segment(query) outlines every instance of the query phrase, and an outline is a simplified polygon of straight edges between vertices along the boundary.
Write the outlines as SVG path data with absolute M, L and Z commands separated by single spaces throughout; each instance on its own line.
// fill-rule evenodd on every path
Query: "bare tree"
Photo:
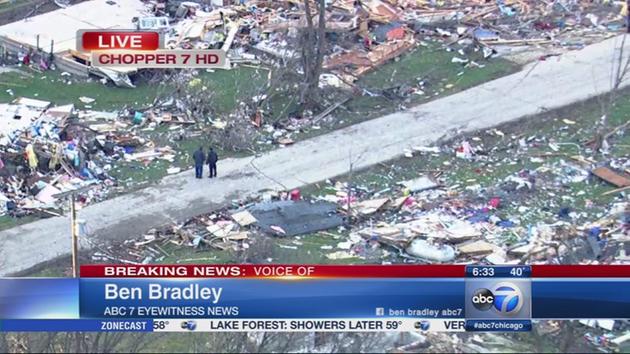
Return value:
M 611 62 L 611 77 L 610 90 L 608 94 L 599 99 L 602 117 L 599 128 L 594 139 L 590 143 L 594 146 L 594 151 L 599 151 L 605 145 L 607 140 L 617 129 L 610 132 L 609 121 L 610 115 L 619 97 L 619 92 L 630 71 L 630 55 L 626 50 L 626 42 L 629 34 L 623 34 L 620 45 L 614 47 Z
M 214 87 L 210 87 L 211 84 L 202 78 L 193 75 L 189 72 L 180 72 L 171 74 L 170 79 L 176 88 L 159 92 L 155 101 L 154 105 L 172 99 L 177 109 L 181 111 L 191 120 L 196 122 L 198 127 L 202 127 L 204 137 L 214 145 L 226 151 L 240 151 L 252 149 L 256 134 L 250 122 L 251 114 L 249 107 L 244 101 L 239 101 L 241 97 L 249 97 L 256 94 L 257 89 L 246 85 L 242 86 L 239 79 L 234 78 L 235 95 L 237 99 L 236 106 L 230 114 L 221 112 L 217 95 L 218 90 Z M 254 79 L 261 75 L 256 72 Z M 210 122 L 217 123 L 210 126 Z
M 355 172 L 355 168 L 357 164 L 362 160 L 365 153 L 367 153 L 367 148 L 353 158 L 352 154 L 352 150 L 348 150 L 348 166 L 347 193 L 347 199 L 346 204 L 348 218 L 347 219 L 347 223 L 350 224 L 352 223 L 352 219 L 354 215 L 351 202 L 354 183 Z
M 316 29 L 313 19 L 314 15 L 311 9 L 311 5 L 310 0 L 303 0 L 306 20 L 306 27 L 303 31 L 302 36 L 302 43 L 301 47 L 302 57 L 303 80 L 300 92 L 300 103 L 302 109 L 311 109 L 317 106 L 317 100 L 319 96 L 319 79 L 322 72 L 322 67 L 326 41 L 325 35 L 326 25 L 326 17 L 325 0 L 317 0 L 319 7 L 318 11 L 319 15 Z

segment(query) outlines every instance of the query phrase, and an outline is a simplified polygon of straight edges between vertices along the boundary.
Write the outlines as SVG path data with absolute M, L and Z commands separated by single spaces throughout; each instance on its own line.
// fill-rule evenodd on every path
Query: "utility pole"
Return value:
M 49 61 L 51 63 L 53 62 L 54 56 L 54 40 L 51 40 L 50 46 Z
M 71 227 L 72 251 L 72 267 L 73 277 L 76 278 L 78 277 L 78 233 L 76 219 L 76 214 L 75 195 L 71 193 L 70 197 Z
M 69 197 L 70 210 L 71 242 L 72 266 L 72 273 L 74 278 L 77 278 L 79 275 L 79 264 L 78 260 L 79 244 L 79 232 L 78 228 L 77 219 L 76 200 L 75 195 L 86 192 L 93 188 L 95 186 L 91 185 L 90 186 L 82 187 L 75 190 L 59 193 L 52 196 L 58 199 L 63 199 Z
M 352 151 L 349 151 L 349 177 L 347 183 L 347 196 L 346 194 L 347 202 L 346 200 L 347 206 L 347 221 L 346 221 L 348 226 L 351 224 L 353 215 L 351 205 L 353 183 L 354 162 L 353 164 L 352 157 Z
M 630 0 L 626 0 L 626 19 L 627 33 L 630 33 Z

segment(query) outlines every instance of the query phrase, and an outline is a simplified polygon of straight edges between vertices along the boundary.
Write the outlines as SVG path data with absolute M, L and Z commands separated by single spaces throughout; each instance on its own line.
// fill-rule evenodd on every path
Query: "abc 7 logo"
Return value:
M 196 329 L 197 325 L 195 321 L 189 320 L 191 321 L 182 321 L 180 325 L 182 329 L 186 329 L 192 331 L 193 331 Z
M 492 308 L 500 314 L 509 315 L 513 315 L 519 312 L 523 305 L 524 299 L 520 288 L 511 283 L 503 282 L 495 285 L 492 289 L 481 288 L 474 291 L 471 301 L 476 309 L 480 311 L 487 311 Z

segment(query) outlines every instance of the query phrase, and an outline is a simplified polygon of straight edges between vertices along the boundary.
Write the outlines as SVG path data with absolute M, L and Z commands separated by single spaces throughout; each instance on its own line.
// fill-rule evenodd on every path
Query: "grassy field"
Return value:
M 354 97 L 331 114 L 332 119 L 328 122 L 323 121 L 320 129 L 307 130 L 296 136 L 297 140 L 318 135 L 364 121 L 385 115 L 390 113 L 464 90 L 480 84 L 518 71 L 521 67 L 509 61 L 501 58 L 484 60 L 479 52 L 470 55 L 470 59 L 479 63 L 481 67 L 465 67 L 459 63 L 452 63 L 451 59 L 458 54 L 444 50 L 439 44 L 432 43 L 425 46 L 419 46 L 410 52 L 364 75 L 356 82 L 357 86 L 376 95 L 364 95 Z M 407 97 L 386 98 L 380 92 L 399 86 L 410 88 L 417 88 L 420 82 L 424 82 L 423 95 L 412 94 Z
M 593 156 L 581 144 L 591 139 L 601 114 L 597 98 L 574 105 L 549 112 L 498 128 L 505 135 L 499 136 L 490 130 L 467 136 L 473 145 L 483 145 L 488 151 L 489 160 L 485 162 L 471 161 L 454 157 L 454 153 L 431 154 L 399 159 L 356 172 L 353 177 L 353 184 L 372 191 L 378 191 L 387 188 L 396 189 L 397 182 L 424 174 L 426 170 L 440 171 L 447 187 L 459 185 L 462 192 L 468 186 L 479 185 L 481 190 L 491 188 L 515 172 L 525 169 L 534 170 L 543 166 L 570 160 L 570 156 L 577 155 L 591 157 L 600 162 L 630 156 L 630 136 L 626 133 L 614 135 L 609 141 L 611 145 L 610 154 L 606 156 L 597 155 Z M 187 247 L 166 247 L 171 256 L 164 259 L 163 263 L 231 263 L 243 261 L 255 263 L 311 263 L 315 264 L 340 263 L 379 263 L 383 254 L 375 254 L 373 258 L 353 258 L 342 260 L 330 260 L 325 256 L 334 251 L 337 244 L 346 239 L 346 232 L 337 230 L 289 238 L 261 236 L 249 239 L 250 249 L 257 251 L 238 252 L 201 249 L 197 250 Z M 566 183 L 543 188 L 522 198 L 506 196 L 509 201 L 501 211 L 507 217 L 518 215 L 522 224 L 555 221 L 558 207 L 568 205 L 574 210 L 585 214 L 578 220 L 589 221 L 605 212 L 610 203 L 621 200 L 618 194 L 601 195 L 616 188 L 594 177 L 584 182 Z M 609 116 L 611 128 L 627 122 L 630 112 L 630 90 L 625 90 Z M 516 154 L 517 138 L 534 136 L 561 144 L 558 151 L 551 150 L 547 143 L 528 150 L 526 154 Z M 325 194 L 328 186 L 324 181 L 301 188 L 302 194 L 307 197 Z M 539 176 L 542 182 L 555 177 L 541 172 Z M 531 157 L 539 157 L 548 153 L 555 154 L 545 158 L 532 161 Z M 523 213 L 517 210 L 519 206 L 527 206 L 531 211 Z M 349 176 L 341 176 L 337 180 L 346 181 Z M 575 124 L 565 124 L 565 119 L 572 120 Z
M 150 106 L 156 96 L 162 96 L 176 89 L 172 83 L 162 82 L 157 85 L 141 83 L 134 89 L 117 88 L 94 79 L 85 81 L 53 71 L 42 73 L 23 68 L 17 71 L 0 73 L 0 102 L 9 102 L 20 96 L 49 100 L 55 104 L 74 103 L 77 107 L 101 110 L 118 110 L 124 107 L 137 108 Z M 451 53 L 433 45 L 429 47 L 421 47 L 365 75 L 357 84 L 369 91 L 379 91 L 395 85 L 416 85 L 420 79 L 426 81 L 428 89 L 425 96 L 411 96 L 406 105 L 418 104 L 440 96 L 455 92 L 515 71 L 517 67 L 506 60 L 494 59 L 486 63 L 484 68 L 463 68 L 461 64 L 450 63 Z M 260 92 L 266 81 L 268 70 L 260 68 L 240 67 L 232 70 L 201 71 L 199 88 L 205 86 L 210 94 L 214 95 L 213 101 L 218 117 L 231 112 L 240 102 Z M 189 154 L 201 145 L 207 146 L 213 143 L 206 136 L 202 135 L 180 141 L 174 141 L 168 127 L 161 127 L 151 131 L 141 132 L 158 146 L 172 146 L 178 153 L 174 163 L 162 161 L 154 162 L 147 166 L 139 163 L 118 163 L 112 175 L 136 186 L 142 186 L 165 177 L 168 167 L 190 168 Z M 395 111 L 400 108 L 400 104 L 381 97 L 360 96 L 354 98 L 335 114 L 336 118 L 332 123 L 318 130 L 309 130 L 297 135 L 295 139 L 303 139 Z M 271 119 L 277 119 L 295 109 L 295 101 L 288 95 L 274 95 L 269 104 L 274 115 Z M 78 97 L 89 97 L 97 100 L 86 106 Z M 236 156 L 232 151 L 220 151 L 222 156 Z M 268 145 L 260 145 L 260 149 L 270 149 Z
M 125 107 L 132 108 L 150 107 L 157 96 L 162 96 L 176 89 L 170 82 L 163 82 L 157 85 L 141 83 L 134 89 L 120 88 L 102 84 L 99 80 L 92 79 L 85 81 L 53 71 L 40 73 L 24 68 L 15 71 L 0 73 L 0 102 L 10 102 L 18 97 L 27 97 L 51 101 L 54 105 L 74 104 L 79 108 L 89 108 L 97 110 L 119 110 Z M 136 162 L 117 162 L 111 175 L 123 181 L 130 191 L 137 189 L 159 180 L 165 176 L 169 167 L 180 167 L 185 170 L 191 166 L 190 154 L 200 146 L 207 146 L 213 143 L 208 138 L 202 135 L 177 141 L 172 138 L 174 132 L 169 130 L 166 125 L 150 131 L 140 132 L 144 137 L 155 142 L 158 147 L 170 146 L 177 151 L 175 162 L 159 160 L 146 165 Z M 227 114 L 244 98 L 248 97 L 265 83 L 267 70 L 244 67 L 240 67 L 232 70 L 219 70 L 211 72 L 201 71 L 198 76 L 201 80 L 200 87 L 205 86 L 213 96 L 214 110 L 220 115 Z M 16 224 L 5 218 L 0 217 L 0 230 Z M 87 106 L 79 100 L 80 97 L 89 97 L 97 100 Z M 239 156 L 239 153 L 229 152 L 230 156 Z M 222 156 L 226 156 L 227 152 L 217 151 Z
M 593 176 L 582 182 L 561 182 L 557 180 L 570 171 L 564 164 L 580 165 L 570 158 L 580 156 L 593 159 L 601 164 L 614 159 L 630 156 L 630 136 L 626 133 L 613 135 L 609 140 L 611 147 L 608 155 L 595 154 L 583 144 L 595 136 L 601 114 L 599 100 L 594 99 L 532 117 L 528 117 L 517 123 L 513 123 L 497 128 L 502 133 L 498 134 L 493 129 L 466 136 L 473 146 L 483 146 L 487 154 L 485 158 L 473 160 L 455 158 L 455 150 L 433 154 L 423 154 L 409 158 L 402 158 L 354 173 L 351 183 L 371 191 L 379 191 L 386 188 L 399 189 L 398 182 L 424 175 L 426 171 L 439 172 L 447 187 L 460 186 L 456 189 L 463 195 L 476 196 L 475 192 L 466 193 L 466 188 L 479 189 L 481 197 L 488 198 L 497 185 L 506 178 L 522 170 L 537 171 L 537 179 L 544 183 L 534 193 L 521 196 L 507 194 L 499 196 L 507 201 L 501 211 L 506 218 L 515 217 L 525 224 L 534 224 L 538 222 L 554 222 L 557 218 L 556 214 L 562 206 L 582 214 L 578 220 L 583 222 L 601 217 L 612 202 L 623 200 L 618 194 L 603 195 L 603 193 L 617 188 Z M 627 122 L 630 116 L 630 90 L 625 90 L 609 115 L 608 130 Z M 302 193 L 308 195 L 320 195 L 325 193 L 326 183 L 321 183 L 303 188 Z M 526 152 L 519 152 L 519 141 L 522 137 L 541 140 L 537 146 L 529 147 Z M 525 213 L 517 210 L 522 206 L 529 207 Z M 342 176 L 338 179 L 346 182 L 350 176 Z M 557 149 L 552 149 L 549 143 L 557 144 Z
M 517 66 L 503 59 L 493 59 L 485 63 L 484 68 L 464 68 L 460 65 L 449 62 L 454 54 L 434 45 L 427 47 L 421 46 L 409 53 L 367 74 L 359 80 L 358 85 L 370 91 L 377 91 L 401 84 L 413 86 L 420 80 L 426 81 L 426 94 L 422 96 L 415 95 L 403 102 L 393 102 L 382 97 L 359 96 L 353 99 L 335 113 L 335 119 L 318 130 L 311 129 L 296 135 L 294 139 L 305 139 L 401 109 L 401 104 L 413 105 L 459 91 L 517 70 Z M 57 105 L 73 103 L 79 108 L 89 108 L 97 110 L 118 110 L 124 107 L 133 108 L 149 107 L 156 97 L 165 95 L 175 89 L 173 83 L 163 82 L 156 85 L 141 83 L 134 89 L 125 89 L 106 85 L 95 79 L 85 80 L 63 75 L 55 70 L 42 73 L 26 68 L 0 73 L 0 102 L 9 102 L 20 96 L 47 100 Z M 178 141 L 172 140 L 173 132 L 165 126 L 141 133 L 161 147 L 170 146 L 176 150 L 176 156 L 173 162 L 158 160 L 147 165 L 137 162 L 117 162 L 110 174 L 122 182 L 123 188 L 112 195 L 139 189 L 158 181 L 166 175 L 169 167 L 191 168 L 190 154 L 200 146 L 214 145 L 212 141 L 203 134 Z M 227 114 L 242 100 L 248 99 L 253 95 L 260 93 L 260 88 L 265 85 L 268 73 L 267 69 L 242 66 L 231 70 L 201 71 L 198 77 L 202 80 L 198 87 L 206 87 L 213 95 L 214 109 L 219 116 Z M 274 114 L 286 114 L 294 108 L 295 101 L 288 95 L 276 95 L 270 104 Z M 24 223 L 26 219 L 16 220 L 0 216 L 0 230 Z M 217 151 L 223 157 L 244 156 L 249 152 Z M 78 99 L 83 96 L 96 99 L 92 104 L 86 105 Z M 260 145 L 258 149 L 269 150 L 271 145 Z M 481 62 L 480 58 L 472 56 Z
M 179 247 L 168 244 L 161 247 L 171 255 L 155 263 L 172 264 L 214 264 L 243 263 L 268 264 L 281 263 L 306 264 L 353 264 L 376 263 L 372 260 L 356 257 L 337 260 L 333 260 L 326 257 L 327 254 L 333 252 L 337 243 L 345 240 L 345 236 L 334 231 L 330 232 L 287 238 L 260 236 L 248 240 L 250 246 L 248 251 L 223 251 L 205 248 L 194 249 L 187 246 Z M 28 273 L 28 277 L 64 277 L 71 274 L 71 263 L 69 258 L 56 261 L 42 268 Z M 92 263 L 87 254 L 82 253 L 82 263 Z
M 425 96 L 413 95 L 405 104 L 418 104 L 434 98 L 468 88 L 518 70 L 518 66 L 504 59 L 491 59 L 485 62 L 477 53 L 470 56 L 484 66 L 467 68 L 458 63 L 451 63 L 451 59 L 455 54 L 448 52 L 434 43 L 426 47 L 420 46 L 409 53 L 366 74 L 357 82 L 357 86 L 376 92 L 399 85 L 417 86 L 419 81 L 425 81 Z M 157 95 L 168 94 L 175 89 L 172 82 L 162 81 L 157 84 L 139 83 L 135 89 L 119 88 L 92 78 L 88 80 L 63 75 L 57 71 L 39 72 L 23 66 L 14 70 L 0 73 L 0 102 L 9 102 L 18 97 L 26 97 L 47 100 L 59 105 L 73 103 L 80 108 L 86 107 L 78 98 L 83 96 L 97 99 L 88 106 L 97 110 L 118 110 L 124 107 L 139 108 L 150 106 Z M 200 71 L 199 77 L 202 81 L 198 87 L 206 87 L 209 93 L 215 96 L 213 100 L 214 108 L 218 115 L 229 113 L 242 100 L 246 100 L 258 93 L 267 81 L 268 69 L 241 66 L 231 70 Z M 343 113 L 340 118 L 349 124 L 355 121 L 368 119 L 397 109 L 399 105 L 381 96 L 361 96 L 352 99 L 346 106 L 347 117 Z M 296 108 L 291 92 L 274 95 L 270 102 L 272 120 L 280 118 Z
M 17 70 L 0 73 L 0 102 L 9 102 L 18 97 L 35 98 L 50 101 L 54 104 L 60 105 L 73 103 L 79 108 L 87 108 L 78 98 L 83 97 L 93 97 L 96 101 L 88 105 L 93 109 L 116 111 L 125 107 L 134 108 L 150 107 L 157 95 L 163 95 L 173 92 L 175 88 L 172 82 L 164 81 L 157 84 L 140 83 L 133 89 L 115 87 L 111 84 L 103 84 L 99 80 L 92 78 L 88 80 L 71 76 L 66 76 L 57 71 L 49 71 L 41 73 L 29 68 L 22 67 Z M 199 77 L 202 81 L 200 86 L 204 86 L 215 95 L 216 110 L 221 113 L 227 113 L 236 105 L 241 97 L 246 97 L 253 89 L 265 83 L 262 74 L 266 74 L 266 70 L 259 70 L 247 67 L 240 67 L 232 70 L 200 71 Z
M 13 218 L 9 216 L 5 215 L 4 216 L 0 216 L 0 231 L 3 230 L 7 229 L 20 225 L 32 222 L 38 220 L 38 218 L 33 216 L 28 216 L 20 218 Z
M 204 249 L 194 250 L 189 247 L 169 247 L 166 251 L 171 253 L 171 257 L 167 257 L 160 263 L 214 263 L 218 264 L 243 262 L 261 264 L 269 263 L 332 264 L 356 264 L 369 263 L 369 261 L 358 257 L 353 257 L 345 259 L 333 260 L 326 257 L 327 254 L 331 253 L 339 242 L 344 241 L 346 237 L 333 230 L 331 232 L 319 233 L 308 235 L 284 238 L 258 235 L 248 240 L 249 246 L 248 251 L 222 251 L 210 249 Z
M 518 67 L 507 60 L 499 59 L 492 59 L 482 68 L 463 68 L 461 64 L 449 63 L 453 54 L 432 46 L 428 49 L 421 47 L 382 67 L 365 75 L 357 84 L 371 91 L 379 91 L 395 85 L 414 85 L 421 79 L 428 82 L 429 88 L 424 96 L 413 95 L 404 104 L 408 106 L 418 104 L 474 86 L 487 81 L 516 71 Z M 401 102 L 395 103 L 383 97 L 358 96 L 352 99 L 334 114 L 335 118 L 331 123 L 325 125 L 320 129 L 308 129 L 294 136 L 294 139 L 299 140 L 319 135 L 389 113 L 399 110 Z M 185 168 L 191 166 L 189 154 L 199 146 L 213 144 L 207 137 L 201 136 L 180 142 L 169 141 L 167 132 L 158 130 L 148 135 L 156 142 L 173 146 L 180 152 L 174 164 L 160 163 L 151 164 L 148 169 L 136 164 L 124 164 L 115 175 L 139 183 L 148 183 L 162 178 L 166 173 L 167 168 L 173 166 Z M 256 92 L 257 86 L 250 85 L 253 81 L 248 81 L 250 76 L 262 81 L 266 71 L 250 69 L 236 73 L 231 78 L 225 75 L 214 78 L 208 85 L 215 85 L 221 96 L 216 101 L 221 103 L 219 112 L 225 113 L 237 103 L 236 96 Z M 296 109 L 295 100 L 286 95 L 276 95 L 269 103 L 272 115 L 271 120 L 282 118 L 278 114 L 286 114 Z M 221 152 L 222 156 L 235 156 L 234 151 Z M 256 149 L 267 150 L 273 146 L 259 145 Z
M 610 140 L 611 148 L 609 156 L 593 155 L 581 144 L 591 139 L 601 115 L 600 107 L 597 98 L 497 128 L 504 134 L 498 135 L 490 130 L 466 136 L 475 146 L 483 145 L 488 152 L 488 162 L 476 162 L 455 158 L 453 153 L 432 154 L 400 159 L 355 173 L 353 184 L 375 191 L 394 186 L 398 181 L 424 174 L 421 170 L 440 170 L 447 186 L 460 185 L 464 187 L 479 184 L 483 188 L 491 187 L 517 171 L 524 169 L 535 169 L 564 160 L 568 160 L 570 155 L 580 155 L 601 161 L 630 156 L 630 136 L 626 133 L 614 135 Z M 345 233 L 330 229 L 330 232 L 289 238 L 274 238 L 260 235 L 250 241 L 250 251 L 245 252 L 197 250 L 187 247 L 170 247 L 166 250 L 172 255 L 164 259 L 162 263 L 237 263 L 244 262 L 259 263 L 340 264 L 381 263 L 383 259 L 382 249 L 372 257 L 331 260 L 325 256 L 336 250 L 336 244 L 346 239 Z M 608 205 L 618 199 L 618 195 L 601 196 L 602 192 L 615 188 L 595 178 L 586 182 L 561 184 L 553 188 L 541 190 L 522 199 L 514 198 L 501 209 L 505 216 L 516 215 L 518 206 L 528 206 L 533 212 L 520 214 L 521 223 L 554 222 L 557 209 L 548 206 L 570 203 L 571 207 L 585 215 L 582 220 L 592 220 L 605 211 Z M 216 335 L 188 334 L 184 336 L 153 334 L 150 344 L 142 350 L 163 352 L 180 351 L 187 352 L 206 346 Z M 518 352 L 536 349 L 549 352 L 559 352 L 550 336 L 533 334 L 527 335 L 500 336 L 504 339 L 496 343 L 489 340 L 486 347 L 502 352 Z M 609 116 L 611 128 L 627 122 L 630 112 L 630 90 L 626 90 Z M 529 149 L 526 154 L 517 154 L 518 138 L 531 136 L 561 144 L 558 151 L 551 150 L 546 142 L 537 147 Z M 67 260 L 60 264 L 50 266 L 30 276 L 64 276 L 68 274 L 69 264 Z M 300 189 L 306 197 L 322 194 L 326 186 L 325 182 Z M 531 158 L 547 153 L 562 154 L 543 158 L 543 162 L 533 162 Z M 402 261 L 393 255 L 389 259 L 396 263 Z M 594 204 L 587 208 L 586 200 L 591 200 Z M 541 173 L 540 179 L 552 178 Z M 539 212 L 545 208 L 549 208 L 549 212 Z M 565 120 L 569 120 L 576 124 L 567 124 Z M 346 175 L 338 180 L 348 180 Z M 565 143 L 572 143 L 577 145 L 561 145 Z M 566 197 L 573 198 L 567 202 Z

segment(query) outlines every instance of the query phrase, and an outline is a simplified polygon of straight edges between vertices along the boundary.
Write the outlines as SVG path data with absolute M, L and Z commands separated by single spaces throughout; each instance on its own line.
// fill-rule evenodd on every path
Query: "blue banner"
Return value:
M 549 279 L 538 279 L 532 282 L 532 317 L 539 319 L 630 319 L 630 279 L 553 279 Z
M 114 279 L 91 278 L 80 280 L 81 299 L 80 306 L 82 318 L 236 318 L 366 318 L 378 316 L 429 318 L 463 318 L 464 282 L 459 279 L 310 279 L 303 280 L 259 279 Z
M 0 279 L 0 319 L 74 319 L 79 318 L 79 279 L 65 278 L 50 278 L 32 279 L 10 278 L 8 279 Z
M 444 278 L 312 279 L 128 279 L 85 278 L 81 279 L 11 279 L 0 279 L 0 319 L 159 318 L 349 318 L 398 317 L 421 318 L 465 318 L 463 310 L 473 300 L 465 293 L 466 278 Z M 522 291 L 523 297 L 530 297 L 532 319 L 619 318 L 630 318 L 630 279 L 567 279 L 557 278 L 541 279 L 533 278 L 531 282 L 531 295 Z M 472 294 L 481 297 L 484 291 L 477 293 L 475 287 Z M 514 279 L 497 279 L 503 281 L 517 283 Z M 489 282 L 488 291 L 496 291 Z M 482 311 L 485 305 L 476 304 Z M 487 311 L 494 311 L 489 305 Z

